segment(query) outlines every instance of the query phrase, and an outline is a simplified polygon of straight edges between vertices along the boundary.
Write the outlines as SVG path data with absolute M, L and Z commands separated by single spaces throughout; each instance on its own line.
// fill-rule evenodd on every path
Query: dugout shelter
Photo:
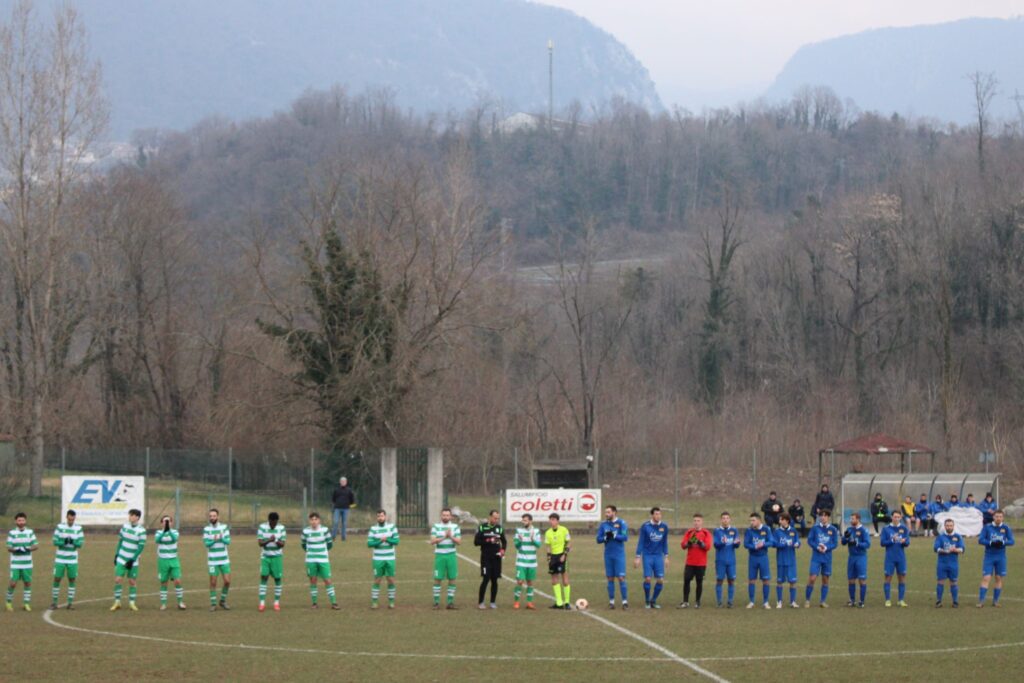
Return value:
M 883 463 L 890 462 L 895 458 L 899 458 L 899 473 L 913 473 L 914 455 L 929 457 L 929 471 L 934 472 L 935 450 L 925 445 L 916 443 L 881 433 L 875 433 L 857 437 L 819 450 L 818 457 L 818 484 L 826 482 L 823 478 L 825 459 L 829 462 L 829 483 L 835 482 L 835 473 L 836 457 L 859 461 L 858 466 L 859 471 L 884 471 Z
M 931 502 L 938 493 L 946 501 L 951 494 L 956 494 L 960 500 L 964 500 L 968 493 L 973 493 L 979 502 L 990 491 L 999 502 L 999 473 L 924 473 L 914 474 L 892 473 L 855 473 L 846 475 L 841 481 L 840 500 L 843 527 L 849 523 L 850 515 L 857 511 L 866 523 L 871 522 L 870 505 L 876 493 L 881 493 L 890 510 L 896 510 L 906 495 L 916 503 L 923 492 Z

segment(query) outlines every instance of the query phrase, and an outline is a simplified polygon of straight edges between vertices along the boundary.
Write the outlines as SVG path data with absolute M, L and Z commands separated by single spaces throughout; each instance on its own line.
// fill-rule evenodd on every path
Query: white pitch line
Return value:
M 902 656 L 915 655 L 935 655 L 1019 647 L 1024 645 L 1024 641 L 1019 642 L 991 644 L 972 646 L 961 646 L 938 649 L 916 650 L 838 652 L 801 654 L 746 656 L 698 657 L 693 661 L 710 662 L 728 662 L 778 660 L 811 659 L 842 657 Z
M 588 610 L 576 611 L 578 613 L 595 620 L 659 652 L 669 659 L 685 666 L 693 671 L 718 683 L 729 683 L 726 679 L 696 664 L 692 661 L 637 633 L 593 613 Z M 480 563 L 461 553 L 456 553 L 459 557 L 480 568 Z M 534 592 L 548 599 L 554 599 L 553 596 L 540 590 L 535 587 Z M 508 577 L 503 574 L 501 578 L 515 584 L 515 580 Z

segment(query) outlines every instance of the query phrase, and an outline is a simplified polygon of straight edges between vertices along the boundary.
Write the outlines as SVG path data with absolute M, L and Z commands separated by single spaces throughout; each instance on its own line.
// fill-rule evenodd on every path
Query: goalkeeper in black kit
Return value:
M 488 584 L 490 585 L 490 609 L 497 609 L 497 599 L 498 582 L 502 575 L 502 562 L 507 546 L 507 541 L 504 530 L 500 523 L 500 516 L 497 510 L 491 510 L 487 521 L 479 525 L 474 538 L 474 545 L 479 546 L 481 550 L 481 556 L 480 560 L 482 581 L 479 588 L 479 610 L 488 609 L 485 600 L 485 595 Z

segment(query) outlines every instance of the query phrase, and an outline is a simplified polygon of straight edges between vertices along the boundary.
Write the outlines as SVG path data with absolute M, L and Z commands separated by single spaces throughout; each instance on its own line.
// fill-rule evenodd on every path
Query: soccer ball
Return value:
M 588 601 L 584 598 L 580 598 L 575 601 L 575 605 L 577 609 L 582 611 L 587 609 L 589 605 Z

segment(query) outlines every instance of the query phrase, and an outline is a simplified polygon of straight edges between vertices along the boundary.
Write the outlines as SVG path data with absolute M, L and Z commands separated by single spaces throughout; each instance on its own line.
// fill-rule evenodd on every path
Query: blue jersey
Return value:
M 905 548 L 910 542 L 909 532 L 905 526 L 889 524 L 882 531 L 880 535 L 880 545 L 885 548 L 885 560 L 888 562 L 905 562 Z
M 998 526 L 993 523 L 985 525 L 978 539 L 978 544 L 985 546 L 985 557 L 1005 557 L 1006 552 L 1006 548 L 1015 544 L 1015 540 L 1012 531 L 1008 525 L 1004 524 Z
M 861 525 L 857 526 L 849 526 L 843 533 L 841 543 L 847 546 L 849 551 L 850 556 L 866 556 L 868 550 L 871 546 L 871 536 L 866 527 Z
M 915 516 L 922 520 L 930 520 L 932 516 L 929 503 L 926 501 L 920 501 L 916 503 L 914 508 L 915 512 Z
M 959 533 L 948 534 L 944 532 L 935 537 L 933 548 L 938 557 L 937 562 L 939 567 L 957 567 L 960 554 L 952 551 L 958 548 L 962 551 L 965 550 L 964 538 Z
M 713 535 L 713 544 L 716 550 L 716 564 L 722 563 L 735 564 L 735 548 L 741 543 L 738 531 L 735 527 L 730 526 L 725 528 L 719 527 L 714 530 Z
M 994 501 L 986 501 L 984 499 L 977 504 L 977 508 L 982 512 L 985 523 L 987 524 L 991 522 L 993 514 L 998 507 L 997 503 Z
M 839 544 L 839 530 L 832 524 L 824 525 L 819 523 L 814 525 L 808 533 L 807 540 L 807 545 L 812 548 L 812 559 L 828 558 L 830 561 L 832 552 Z M 819 551 L 819 546 L 824 546 L 824 552 Z
M 772 530 L 767 526 L 762 524 L 760 528 L 756 529 L 752 528 L 747 528 L 744 535 L 743 545 L 749 551 L 751 556 L 766 556 L 769 548 L 773 546 L 772 538 L 773 538 Z
M 612 555 L 618 557 L 625 557 L 625 544 L 628 540 L 628 525 L 623 519 L 616 519 L 615 520 L 602 522 L 598 529 L 596 536 L 597 543 L 605 545 L 604 552 L 606 557 Z
M 774 531 L 773 545 L 777 550 L 777 564 L 783 566 L 796 566 L 796 549 L 801 547 L 801 538 L 799 532 L 791 526 L 787 528 L 780 527 Z
M 944 503 L 938 502 L 931 502 L 929 507 L 932 517 L 940 513 L 944 512 L 948 509 Z
M 664 522 L 654 523 L 647 520 L 640 528 L 638 535 L 638 541 L 636 551 L 636 556 L 667 556 L 668 552 L 668 546 L 667 539 L 669 531 L 668 525 Z

